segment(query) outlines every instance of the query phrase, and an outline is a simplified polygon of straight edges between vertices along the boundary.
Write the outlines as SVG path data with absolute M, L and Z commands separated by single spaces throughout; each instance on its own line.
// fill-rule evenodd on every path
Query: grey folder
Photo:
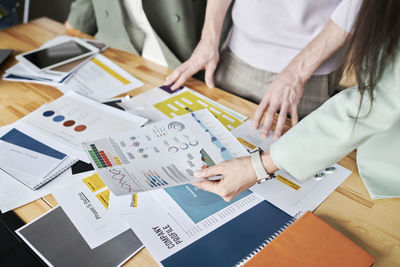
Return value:
M 93 249 L 89 247 L 61 207 L 57 207 L 47 214 L 30 224 L 16 231 L 17 233 L 25 239 L 28 244 L 36 249 L 38 253 L 54 266 L 92 266 L 101 267 L 118 266 L 144 246 L 131 229 L 124 232 L 105 243 Z

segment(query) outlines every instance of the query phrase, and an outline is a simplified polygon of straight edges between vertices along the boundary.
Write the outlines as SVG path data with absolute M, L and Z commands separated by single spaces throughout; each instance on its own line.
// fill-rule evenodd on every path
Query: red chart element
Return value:
M 103 159 L 108 167 L 111 167 L 112 165 L 108 158 L 105 154 L 104 151 L 99 151 L 100 154 Z
M 75 127 L 74 130 L 78 132 L 84 131 L 87 127 L 86 125 L 79 125 Z
M 73 126 L 75 123 L 76 122 L 72 120 L 68 120 L 64 122 L 63 125 L 63 126 L 68 127 Z

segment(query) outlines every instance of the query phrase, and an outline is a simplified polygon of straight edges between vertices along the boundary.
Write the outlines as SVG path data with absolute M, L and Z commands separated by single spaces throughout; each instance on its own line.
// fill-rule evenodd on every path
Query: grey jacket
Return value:
M 169 67 L 174 68 L 189 58 L 200 39 L 205 16 L 206 0 L 146 0 L 142 2 L 145 13 L 156 35 Z M 138 53 L 132 44 L 129 36 L 124 24 L 125 18 L 124 8 L 120 0 L 77 0 L 71 6 L 71 10 L 67 21 L 75 28 L 89 34 L 95 35 L 97 39 L 101 40 L 113 47 L 133 53 Z M 221 39 L 225 41 L 231 22 L 229 12 L 224 24 Z

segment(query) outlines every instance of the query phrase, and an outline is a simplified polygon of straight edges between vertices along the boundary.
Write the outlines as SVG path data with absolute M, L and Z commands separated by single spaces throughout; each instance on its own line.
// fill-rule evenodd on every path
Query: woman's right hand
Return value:
M 165 79 L 164 85 L 172 85 L 170 89 L 174 90 L 178 89 L 189 78 L 196 73 L 201 70 L 205 70 L 205 79 L 206 85 L 210 88 L 215 87 L 214 80 L 214 75 L 219 59 L 219 51 L 218 53 L 219 40 L 217 41 L 207 38 L 201 40 L 196 47 L 192 54 L 190 58 L 182 64 L 171 74 Z

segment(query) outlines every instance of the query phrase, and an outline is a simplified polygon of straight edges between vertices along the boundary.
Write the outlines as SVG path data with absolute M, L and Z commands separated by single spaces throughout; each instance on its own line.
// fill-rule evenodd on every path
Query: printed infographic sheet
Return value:
M 246 151 L 240 144 L 208 110 L 202 110 L 164 121 L 163 121 L 116 136 L 89 142 L 82 143 L 97 172 L 115 195 L 126 195 L 139 192 L 185 184 L 200 180 L 193 176 L 193 172 L 210 165 L 210 161 L 217 163 L 234 158 L 247 155 Z
M 126 92 L 143 86 L 142 82 L 121 68 L 104 56 L 99 54 L 90 60 L 77 70 L 75 74 L 64 84 L 57 87 L 63 92 L 73 91 L 80 94 L 98 101 L 103 101 L 119 95 Z
M 134 129 L 139 127 L 146 123 L 147 119 L 101 104 L 71 91 L 63 96 L 50 103 L 43 106 L 21 119 L 16 125 L 21 125 L 25 126 L 25 133 L 42 142 L 47 144 L 48 140 L 54 140 L 55 145 L 54 148 L 75 158 L 88 162 L 89 161 L 81 146 L 81 142 L 87 140 L 91 140 Z
M 166 118 L 173 118 L 194 111 L 205 109 L 209 110 L 229 131 L 242 124 L 247 117 L 197 92 L 185 87 L 183 87 L 175 91 L 170 90 L 169 86 L 162 86 L 151 89 L 128 100 L 122 100 L 121 106 L 130 112 L 148 118 L 153 122 L 157 122 Z

